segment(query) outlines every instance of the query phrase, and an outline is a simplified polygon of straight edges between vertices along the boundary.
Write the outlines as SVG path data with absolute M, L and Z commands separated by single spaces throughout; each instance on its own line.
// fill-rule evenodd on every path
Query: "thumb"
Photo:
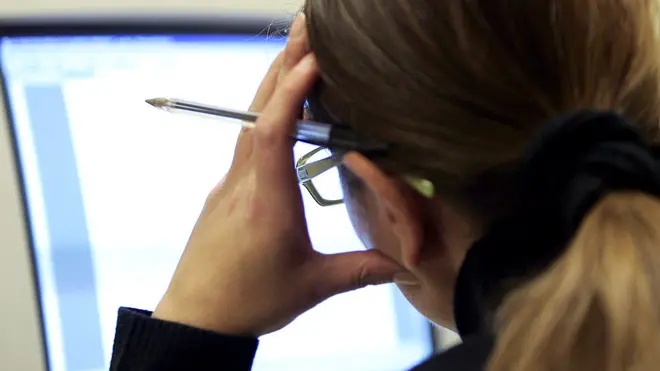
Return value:
M 322 288 L 321 294 L 324 298 L 365 287 L 371 285 L 378 285 L 392 282 L 394 275 L 404 270 L 397 263 L 383 254 L 376 250 L 354 252 L 332 255 L 326 255 L 321 257 L 321 266 L 317 272 L 316 276 L 322 280 L 319 284 Z

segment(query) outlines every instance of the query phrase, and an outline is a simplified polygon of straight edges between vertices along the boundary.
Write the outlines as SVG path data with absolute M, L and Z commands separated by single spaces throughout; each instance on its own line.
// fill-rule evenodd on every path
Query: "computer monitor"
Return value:
M 35 362 L 43 351 L 43 367 L 53 371 L 92 371 L 108 369 L 119 305 L 153 310 L 164 292 L 209 190 L 220 180 L 229 167 L 240 126 L 233 122 L 167 114 L 146 105 L 144 99 L 160 96 L 175 97 L 237 109 L 247 109 L 272 60 L 284 46 L 283 23 L 251 19 L 91 19 L 0 21 L 0 65 L 4 98 L 0 104 L 6 113 L 0 126 L 0 202 L 7 207 L 0 214 L 1 257 L 0 277 L 2 293 L 11 303 L 0 311 L 0 348 L 10 349 L 16 362 Z M 337 296 L 309 311 L 284 330 L 262 338 L 254 365 L 254 371 L 335 371 L 404 370 L 429 356 L 433 350 L 431 325 L 408 304 L 395 287 L 385 285 Z M 343 206 L 321 208 L 303 191 L 311 238 L 316 249 L 328 253 L 362 249 Z M 311 145 L 297 144 L 294 151 L 299 156 L 312 149 Z

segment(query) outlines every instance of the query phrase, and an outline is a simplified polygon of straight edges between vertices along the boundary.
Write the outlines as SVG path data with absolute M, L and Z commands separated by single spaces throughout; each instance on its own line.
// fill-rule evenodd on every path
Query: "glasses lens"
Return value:
M 343 195 L 339 175 L 337 167 L 335 167 L 313 178 L 312 183 L 322 198 L 329 201 L 343 200 Z M 324 160 L 332 156 L 331 152 L 327 149 L 323 149 L 310 158 L 307 162 L 309 164 L 318 161 Z

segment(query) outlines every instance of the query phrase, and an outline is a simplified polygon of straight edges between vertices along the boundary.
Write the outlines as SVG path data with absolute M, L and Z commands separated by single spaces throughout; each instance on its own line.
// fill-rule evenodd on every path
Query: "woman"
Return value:
M 252 109 L 264 112 L 255 129 L 241 133 L 231 171 L 210 195 L 165 296 L 153 314 L 121 308 L 111 369 L 115 370 L 249 370 L 259 336 L 282 328 L 306 310 L 335 294 L 368 285 L 394 281 L 415 307 L 435 323 L 457 329 L 464 340 L 461 345 L 420 365 L 418 370 L 564 371 L 569 370 L 655 370 L 660 362 L 660 295 L 660 226 L 660 169 L 651 146 L 657 141 L 660 112 L 660 47 L 658 43 L 658 3 L 654 0 L 454 0 L 309 0 L 293 28 L 287 49 L 278 57 L 256 96 Z M 368 251 L 331 256 L 318 254 L 310 247 L 296 175 L 291 171 L 292 147 L 288 135 L 306 97 L 314 120 L 349 126 L 357 135 L 388 144 L 385 151 L 344 154 L 341 174 L 348 211 Z

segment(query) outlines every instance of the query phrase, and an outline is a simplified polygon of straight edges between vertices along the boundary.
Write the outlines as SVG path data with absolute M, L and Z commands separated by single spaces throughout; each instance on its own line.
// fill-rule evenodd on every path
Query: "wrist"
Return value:
M 226 335 L 235 336 L 256 338 L 258 336 L 247 329 L 246 327 L 241 325 L 241 320 L 236 317 L 238 313 L 222 310 L 221 306 L 204 304 L 188 300 L 182 300 L 165 295 L 152 314 L 152 318 L 170 322 L 177 323 L 191 327 Z

